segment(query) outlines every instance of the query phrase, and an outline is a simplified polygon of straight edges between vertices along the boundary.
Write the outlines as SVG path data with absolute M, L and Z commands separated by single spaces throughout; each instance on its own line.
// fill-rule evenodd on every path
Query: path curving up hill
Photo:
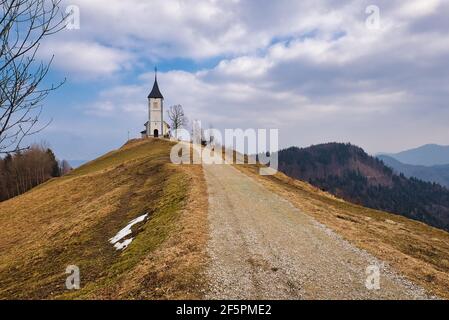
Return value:
M 269 191 L 252 179 L 230 165 L 203 165 L 209 196 L 209 219 L 211 236 L 207 248 L 210 259 L 207 275 L 210 286 L 205 298 L 218 299 L 424 299 L 428 298 L 424 290 L 406 280 L 392 271 L 371 255 L 358 249 L 312 218 L 296 209 L 292 204 Z M 366 288 L 366 268 L 371 265 L 380 265 L 380 290 L 370 290 Z

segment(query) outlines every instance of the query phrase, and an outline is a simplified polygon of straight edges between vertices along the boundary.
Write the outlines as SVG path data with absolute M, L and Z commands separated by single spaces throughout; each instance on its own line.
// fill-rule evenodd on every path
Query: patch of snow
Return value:
M 114 246 L 116 249 L 117 250 L 122 250 L 126 249 L 131 242 L 132 242 L 133 238 L 128 238 L 130 239 L 125 239 L 124 241 L 120 242 L 116 242 L 114 245 Z
M 114 237 L 109 239 L 109 242 L 115 246 L 116 250 L 124 250 L 132 242 L 133 238 L 127 239 L 124 240 L 120 242 L 120 240 L 121 240 L 132 233 L 132 229 L 131 231 L 132 226 L 145 220 L 148 215 L 148 213 L 145 214 L 140 216 L 130 221 L 128 225 L 119 231 Z

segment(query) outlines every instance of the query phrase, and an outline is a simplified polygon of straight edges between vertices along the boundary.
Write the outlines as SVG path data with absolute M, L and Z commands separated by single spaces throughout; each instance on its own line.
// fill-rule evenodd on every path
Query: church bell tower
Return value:
M 147 136 L 157 137 L 162 136 L 166 133 L 164 131 L 163 108 L 163 102 L 164 98 L 159 89 L 157 78 L 157 68 L 155 68 L 155 77 L 153 87 L 148 97 L 148 103 L 149 117 L 147 125 Z

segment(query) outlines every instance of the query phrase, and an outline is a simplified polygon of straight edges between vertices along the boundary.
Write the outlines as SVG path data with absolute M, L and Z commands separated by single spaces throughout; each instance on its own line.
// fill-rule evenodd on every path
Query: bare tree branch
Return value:
M 28 136 L 39 132 L 49 124 L 39 128 L 35 128 L 42 110 L 42 103 L 49 93 L 62 85 L 64 81 L 56 85 L 52 85 L 47 88 L 42 88 L 42 82 L 47 75 L 53 58 L 47 62 L 37 61 L 36 57 L 42 39 L 63 29 L 65 25 L 65 15 L 60 12 L 60 0 L 0 0 L 0 153 L 6 153 L 27 148 L 21 146 L 23 139 Z
M 187 118 L 184 113 L 182 106 L 180 104 L 176 105 L 170 106 L 167 112 L 170 120 L 171 129 L 176 130 L 181 128 L 187 124 Z M 177 133 L 176 134 L 176 138 L 178 138 Z

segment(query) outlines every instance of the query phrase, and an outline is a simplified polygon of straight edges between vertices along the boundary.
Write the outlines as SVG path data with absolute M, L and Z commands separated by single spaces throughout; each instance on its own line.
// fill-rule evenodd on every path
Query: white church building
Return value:
M 164 120 L 164 113 L 163 104 L 164 98 L 160 91 L 157 80 L 157 69 L 155 69 L 155 78 L 152 90 L 148 96 L 148 121 L 144 124 L 145 130 L 141 132 L 142 138 L 149 137 L 169 137 L 170 133 L 170 127 Z

